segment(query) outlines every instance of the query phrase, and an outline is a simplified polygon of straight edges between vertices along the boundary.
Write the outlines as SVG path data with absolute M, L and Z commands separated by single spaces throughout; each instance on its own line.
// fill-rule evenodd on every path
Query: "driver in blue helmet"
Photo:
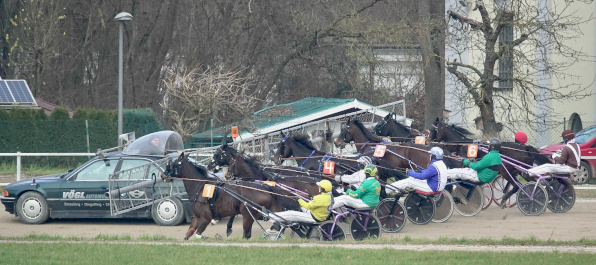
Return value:
M 419 173 L 411 170 L 407 171 L 408 178 L 392 183 L 385 188 L 392 189 L 398 192 L 398 194 L 403 194 L 404 190 L 409 189 L 413 189 L 425 192 L 438 192 L 444 190 L 447 180 L 447 168 L 442 160 L 443 156 L 443 150 L 437 146 L 430 149 L 431 159 L 431 163 L 428 168 Z

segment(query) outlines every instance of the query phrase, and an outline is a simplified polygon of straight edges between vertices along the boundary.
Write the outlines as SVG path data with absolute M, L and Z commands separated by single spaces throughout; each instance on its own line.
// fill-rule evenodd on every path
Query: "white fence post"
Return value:
M 21 179 L 21 154 L 20 156 L 21 152 L 19 150 L 17 153 L 17 181 L 20 181 Z

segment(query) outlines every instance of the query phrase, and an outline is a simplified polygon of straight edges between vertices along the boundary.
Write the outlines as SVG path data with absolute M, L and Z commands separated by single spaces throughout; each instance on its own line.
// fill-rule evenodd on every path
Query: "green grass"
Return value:
M 332 242 L 321 241 L 317 243 L 326 244 L 332 244 L 336 243 L 349 244 L 381 244 L 424 245 L 428 244 L 441 245 L 463 245 L 508 246 L 596 246 L 596 239 L 588 239 L 586 238 L 574 241 L 542 240 L 533 236 L 529 238 L 519 239 L 504 237 L 502 239 L 480 238 L 475 239 L 466 237 L 458 238 L 441 237 L 433 240 L 424 238 L 413 238 L 409 236 L 405 236 L 401 238 L 393 238 L 383 237 L 379 239 L 366 239 L 362 241 L 356 241 L 348 240 Z M 0 240 L 31 241 L 89 241 L 93 242 L 100 241 L 143 241 L 166 242 L 178 241 L 178 238 L 172 238 L 159 235 L 144 235 L 134 238 L 129 235 L 111 235 L 101 234 L 93 238 L 75 237 L 62 237 L 58 235 L 52 236 L 45 234 L 32 234 L 22 237 L 8 237 L 0 236 Z M 234 243 L 268 243 L 273 242 L 262 238 L 259 233 L 249 240 L 238 237 L 225 238 L 219 237 L 211 237 L 207 239 L 197 239 L 193 236 L 189 242 Z M 297 240 L 286 237 L 274 242 L 287 243 L 309 243 L 313 242 L 305 239 Z
M 275 249 L 264 247 L 225 247 L 203 246 L 120 244 L 66 243 L 33 243 L 27 244 L 7 243 L 0 246 L 0 258 L 3 264 L 143 264 L 327 264 L 481 264 L 594 264 L 596 257 L 591 254 L 541 253 L 501 253 L 483 252 L 441 251 L 423 252 L 387 249 L 372 250 L 368 249 L 320 248 L 280 247 Z
M 52 174 L 63 173 L 67 172 L 68 168 L 64 167 L 65 168 L 34 165 L 30 165 L 28 166 L 22 167 L 21 172 L 33 175 L 47 175 Z M 0 174 L 16 174 L 17 169 L 15 164 L 12 163 L 8 164 L 0 164 Z

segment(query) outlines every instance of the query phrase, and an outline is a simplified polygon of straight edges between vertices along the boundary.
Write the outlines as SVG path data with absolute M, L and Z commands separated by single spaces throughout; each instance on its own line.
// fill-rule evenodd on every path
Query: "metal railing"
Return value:
M 16 157 L 16 168 L 17 166 L 16 177 L 17 181 L 21 181 L 21 157 L 26 156 L 30 157 L 35 156 L 86 156 L 91 157 L 97 155 L 94 153 L 25 153 L 18 152 L 14 153 L 0 153 L 0 157 Z M 0 183 L 0 186 L 5 186 L 9 184 L 10 183 Z

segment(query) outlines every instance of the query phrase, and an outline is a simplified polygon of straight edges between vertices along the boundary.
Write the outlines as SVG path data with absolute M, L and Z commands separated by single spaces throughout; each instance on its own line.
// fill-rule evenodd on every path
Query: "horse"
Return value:
M 260 218 L 260 213 L 252 209 L 246 207 L 243 203 L 227 192 L 220 192 L 222 188 L 232 191 L 249 200 L 273 212 L 278 212 L 282 210 L 279 195 L 281 192 L 278 188 L 251 182 L 238 182 L 235 184 L 224 182 L 220 180 L 207 177 L 207 169 L 202 166 L 194 164 L 188 160 L 188 156 L 183 153 L 174 161 L 170 161 L 167 166 L 164 175 L 170 178 L 182 178 L 186 192 L 191 202 L 191 208 L 194 215 L 190 226 L 184 238 L 186 240 L 195 233 L 200 236 L 215 215 L 222 217 L 234 216 L 241 213 L 243 217 L 243 238 L 250 238 L 252 225 L 255 222 L 251 215 L 256 218 Z M 202 195 L 202 192 L 206 183 L 213 184 L 220 188 L 215 188 L 212 199 L 207 198 Z
M 386 145 L 386 151 L 382 159 L 385 160 L 395 167 L 407 169 L 420 169 L 411 163 L 414 163 L 422 168 L 426 168 L 431 164 L 429 149 L 428 147 L 423 145 L 412 144 L 406 146 Z M 359 121 L 349 119 L 343 128 L 338 138 L 336 138 L 335 143 L 336 147 L 340 148 L 353 141 L 359 153 L 365 155 L 372 156 L 374 151 L 368 148 L 373 148 L 379 144 L 385 144 L 381 139 L 373 134 Z
M 408 128 L 408 127 L 400 123 L 394 118 L 397 115 L 394 113 L 389 113 L 384 119 L 377 123 L 373 130 L 374 133 L 378 136 L 391 138 L 393 142 L 412 142 L 416 136 L 422 135 L 416 130 Z
M 440 141 L 445 142 L 436 144 L 447 150 L 452 154 L 464 157 L 467 157 L 467 149 L 470 144 L 474 144 L 473 140 L 469 138 L 472 134 L 464 128 L 454 125 L 447 125 L 437 118 L 433 124 L 435 128 L 433 131 L 431 139 L 438 142 Z M 548 157 L 542 154 L 535 148 L 531 146 L 525 146 L 521 144 L 512 142 L 502 142 L 502 146 L 500 150 L 500 154 L 529 165 L 535 164 L 539 165 L 551 162 Z M 499 172 L 509 183 L 514 183 L 513 176 L 520 175 L 527 181 L 534 181 L 533 177 L 525 174 L 510 164 L 503 162 L 504 167 L 500 168 Z M 503 196 L 502 200 L 505 201 L 519 189 L 518 185 L 513 185 L 513 189 Z M 483 152 L 478 152 L 478 158 L 481 158 L 486 154 Z M 507 185 L 504 189 L 506 191 Z
M 308 136 L 299 134 L 295 135 L 284 135 L 282 131 L 281 136 L 283 137 L 278 146 L 277 152 L 275 154 L 273 160 L 275 164 L 280 165 L 283 163 L 283 158 L 295 157 L 296 162 L 303 168 L 313 170 L 319 172 L 323 172 L 323 162 L 322 160 L 335 162 L 335 174 L 350 174 L 360 170 L 360 164 L 355 161 L 348 160 L 339 158 L 318 150 L 314 147 Z
M 210 169 L 219 166 L 229 166 L 228 175 L 235 179 L 246 180 L 253 180 L 274 181 L 311 194 L 318 194 L 319 187 L 315 184 L 323 179 L 330 180 L 335 187 L 339 185 L 333 178 L 325 178 L 317 174 L 312 174 L 300 171 L 295 168 L 289 167 L 278 169 L 269 168 L 265 169 L 258 163 L 254 157 L 246 157 L 242 155 L 235 149 L 227 145 L 222 145 L 215 153 L 209 165 Z M 290 210 L 300 210 L 295 208 L 281 207 Z

